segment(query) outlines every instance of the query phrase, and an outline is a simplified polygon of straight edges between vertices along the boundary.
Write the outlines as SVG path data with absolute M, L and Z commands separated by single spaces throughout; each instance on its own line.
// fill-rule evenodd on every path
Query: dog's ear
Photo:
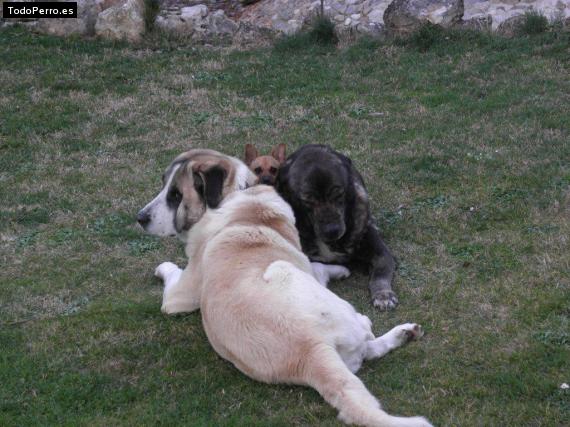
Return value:
M 228 174 L 228 173 L 221 165 L 216 165 L 205 171 L 195 172 L 194 184 L 197 191 L 204 196 L 204 200 L 206 201 L 206 205 L 210 208 L 217 208 L 222 200 L 222 195 L 224 188 L 224 182 Z
M 251 144 L 246 144 L 245 149 L 245 162 L 248 167 L 250 166 L 253 161 L 254 160 L 258 157 L 259 157 L 257 149 Z
M 277 160 L 280 164 L 284 163 L 286 159 L 286 145 L 282 143 L 273 147 L 272 151 L 271 152 L 271 156 Z

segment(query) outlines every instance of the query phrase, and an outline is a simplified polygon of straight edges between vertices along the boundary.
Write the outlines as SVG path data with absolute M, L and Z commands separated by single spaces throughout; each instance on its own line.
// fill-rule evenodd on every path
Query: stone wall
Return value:
M 502 23 L 515 16 L 523 15 L 526 12 L 533 10 L 540 12 L 551 21 L 568 19 L 570 16 L 570 0 L 470 0 L 465 0 L 464 21 L 489 17 L 491 18 L 491 26 L 493 30 L 497 30 Z
M 488 21 L 493 30 L 498 28 L 501 23 L 514 16 L 521 15 L 533 9 L 542 13 L 550 20 L 561 19 L 568 19 L 570 15 L 570 0 L 461 0 L 464 15 L 459 17 L 463 22 L 476 21 Z M 315 13 L 320 9 L 320 1 L 310 0 L 263 0 L 245 9 L 241 19 L 273 30 L 288 34 L 295 32 Z M 378 32 L 385 28 L 385 11 L 394 0 L 324 0 L 324 11 L 337 25 L 341 29 L 353 29 L 359 32 Z M 428 5 L 425 9 L 426 19 L 435 24 L 442 24 L 449 3 L 444 0 L 425 0 Z
M 340 30 L 348 30 L 360 33 L 379 33 L 385 30 L 396 33 L 409 33 L 426 21 L 445 26 L 462 26 L 483 29 L 501 30 L 502 25 L 531 10 L 539 11 L 550 20 L 570 21 L 570 0 L 324 0 L 324 13 L 332 19 Z M 194 40 L 216 37 L 230 37 L 245 29 L 250 32 L 261 31 L 289 34 L 295 33 L 308 23 L 312 17 L 320 11 L 321 0 L 262 0 L 256 1 L 230 0 L 161 0 L 161 9 L 154 26 L 164 31 L 191 36 Z M 78 19 L 45 19 L 22 23 L 42 32 L 62 36 L 74 34 L 95 35 L 112 39 L 140 40 L 145 30 L 144 21 L 144 0 L 78 0 Z M 0 24 L 9 25 L 6 20 L 0 18 Z

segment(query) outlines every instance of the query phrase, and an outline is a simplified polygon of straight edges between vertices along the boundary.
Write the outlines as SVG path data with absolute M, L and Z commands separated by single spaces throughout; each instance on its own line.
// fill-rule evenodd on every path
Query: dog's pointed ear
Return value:
M 282 143 L 273 147 L 272 151 L 271 152 L 271 156 L 277 160 L 280 164 L 284 163 L 286 159 L 286 145 Z
M 245 162 L 248 167 L 250 166 L 254 159 L 255 160 L 258 156 L 259 158 L 258 152 L 254 145 L 250 144 L 246 144 L 245 149 Z
M 221 202 L 224 185 L 225 180 L 227 176 L 227 172 L 222 166 L 214 166 L 203 173 L 203 177 L 205 186 L 204 195 L 208 208 L 217 208 Z

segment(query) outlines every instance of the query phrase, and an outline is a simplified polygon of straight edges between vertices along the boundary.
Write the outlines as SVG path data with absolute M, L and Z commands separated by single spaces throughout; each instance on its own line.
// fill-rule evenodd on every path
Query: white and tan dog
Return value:
M 152 215 L 145 228 L 152 232 L 152 221 L 188 224 L 180 218 L 190 212 L 201 212 L 184 231 L 189 264 L 183 271 L 171 262 L 162 263 L 154 273 L 165 282 L 162 311 L 168 314 L 201 310 L 203 324 L 210 343 L 218 353 L 251 378 L 268 383 L 290 383 L 310 386 L 316 389 L 327 402 L 339 410 L 339 417 L 343 422 L 368 426 L 431 426 L 423 417 L 402 418 L 392 416 L 381 410 L 379 403 L 354 374 L 365 360 L 377 358 L 409 341 L 422 335 L 421 326 L 414 324 L 399 325 L 378 339 L 373 336 L 370 319 L 355 311 L 351 305 L 338 297 L 315 279 L 317 269 L 320 281 L 325 282 L 331 277 L 346 276 L 347 270 L 341 267 L 320 265 L 313 267 L 302 252 L 291 207 L 270 187 L 262 185 L 242 191 L 227 191 L 230 186 L 214 181 L 215 187 L 208 189 L 210 181 L 205 173 L 201 185 L 196 185 L 198 166 L 187 160 L 178 165 L 175 179 L 167 175 L 164 192 L 169 193 L 173 184 L 182 201 L 168 221 Z M 225 162 L 208 167 L 227 171 L 219 175 L 227 177 L 232 176 L 232 165 Z M 202 206 L 179 206 L 192 200 Z M 207 198 L 219 201 L 213 210 Z

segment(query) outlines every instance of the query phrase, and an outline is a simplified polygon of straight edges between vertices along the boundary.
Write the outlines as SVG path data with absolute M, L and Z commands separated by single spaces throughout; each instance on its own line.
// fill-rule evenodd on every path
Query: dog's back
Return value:
M 363 347 L 368 335 L 372 336 L 369 322 L 363 322 L 352 306 L 319 284 L 312 275 L 309 260 L 301 251 L 291 209 L 270 187 L 259 186 L 228 196 L 219 209 L 207 212 L 198 228 L 190 232 L 190 269 L 201 281 L 201 300 L 200 307 L 207 336 L 215 350 L 248 376 L 261 381 L 309 385 L 318 390 L 329 403 L 340 411 L 339 416 L 345 422 L 371 426 L 406 425 L 429 426 L 422 418 L 402 418 L 392 417 L 381 410 L 379 404 L 362 383 L 349 369 L 339 354 L 339 347 L 362 360 Z

